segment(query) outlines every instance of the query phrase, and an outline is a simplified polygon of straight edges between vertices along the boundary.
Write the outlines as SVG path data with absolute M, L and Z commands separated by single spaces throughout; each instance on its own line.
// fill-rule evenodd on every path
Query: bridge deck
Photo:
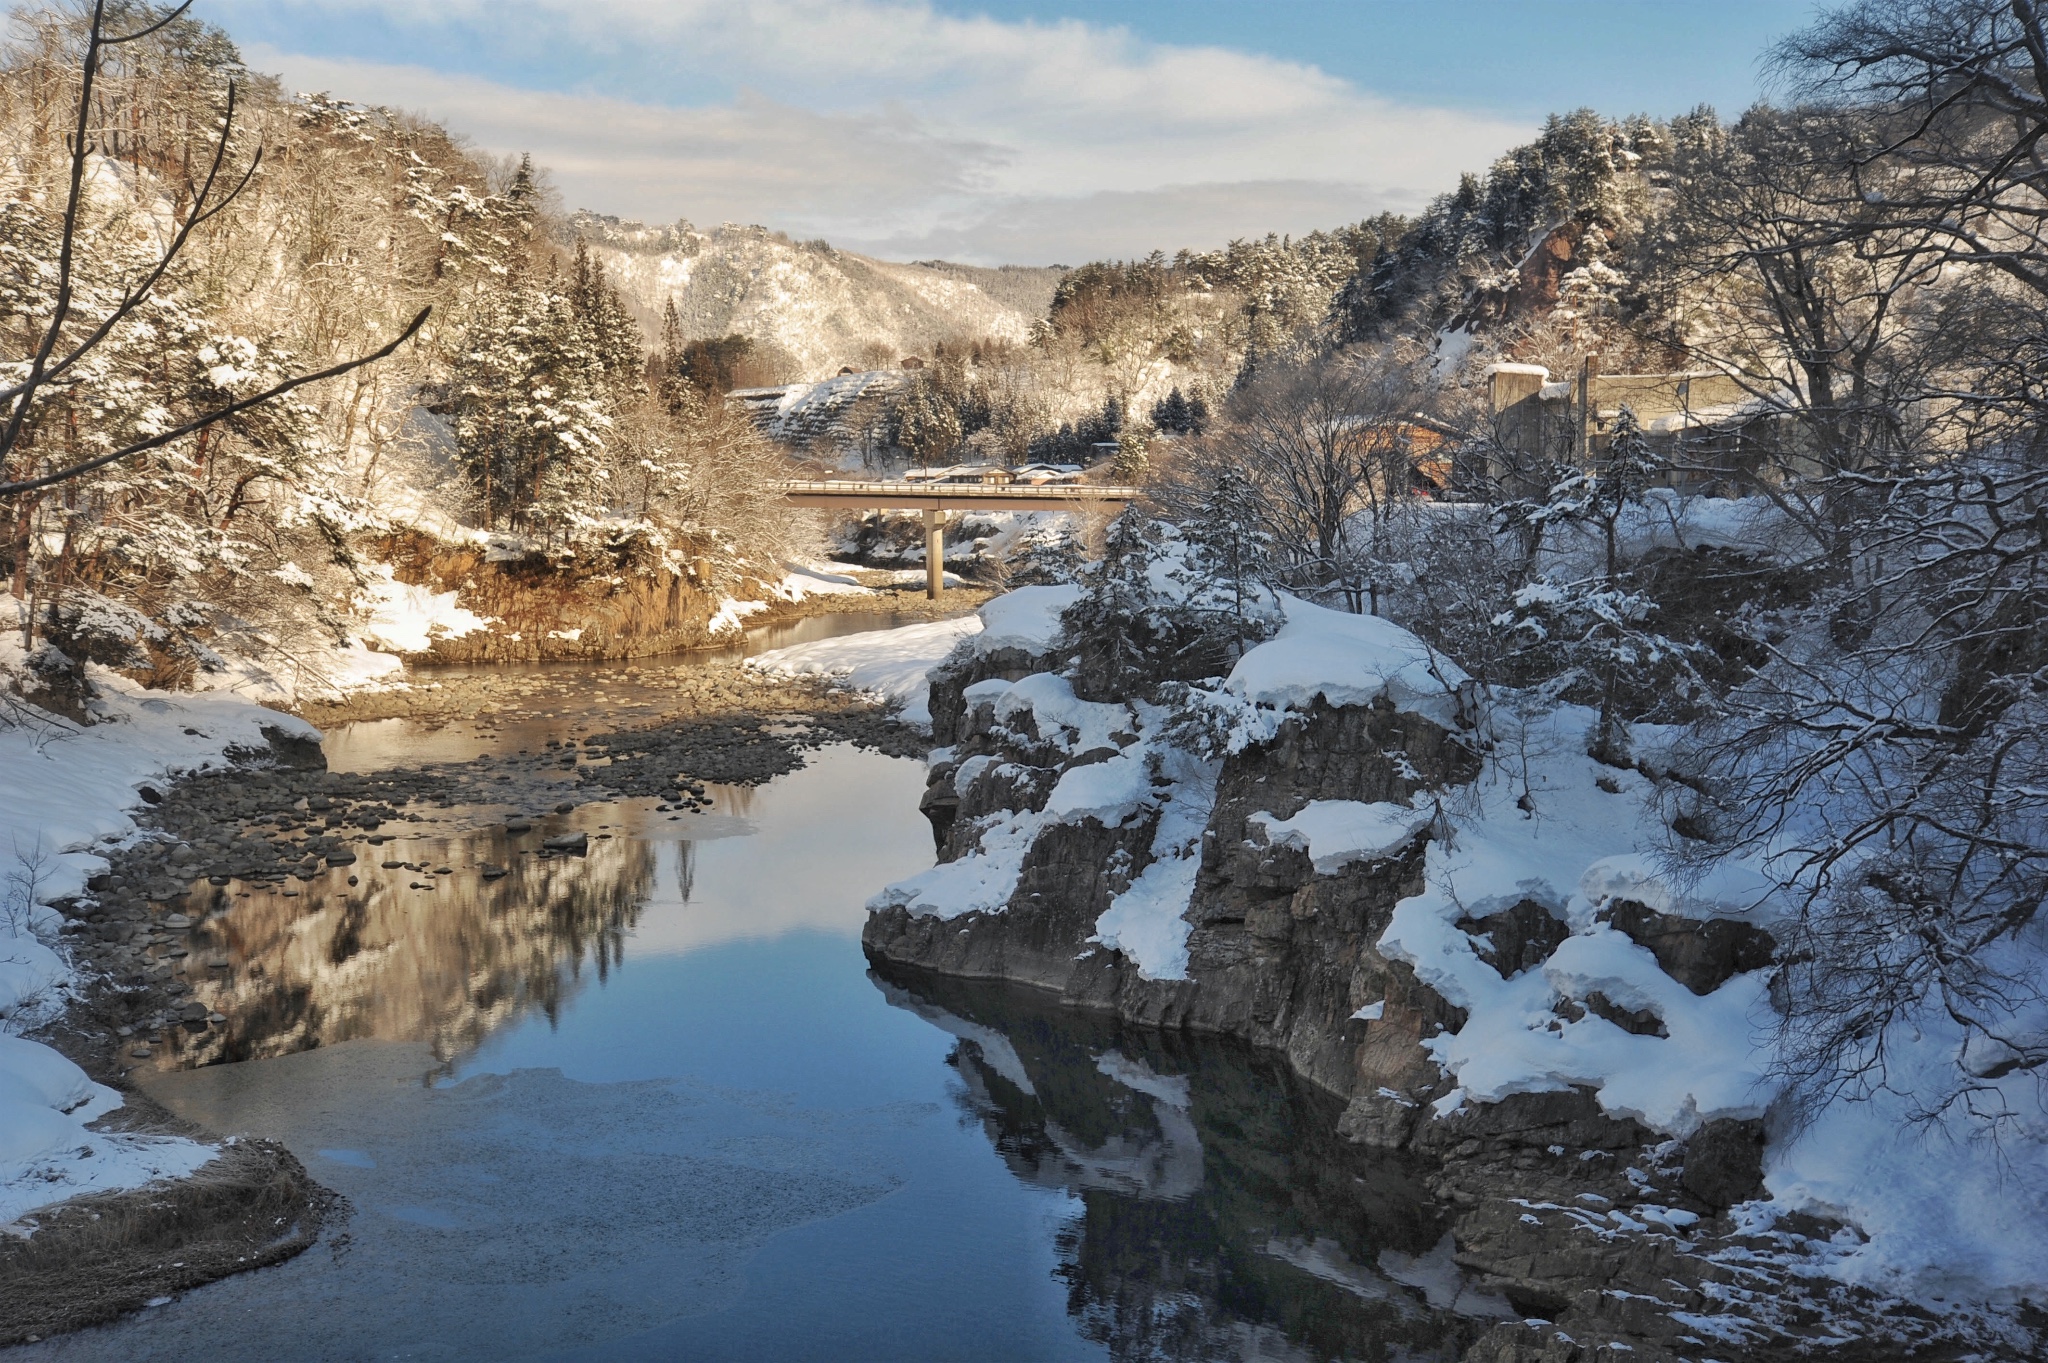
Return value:
M 784 495 L 791 504 L 814 507 L 920 510 L 924 513 L 926 536 L 927 594 L 936 600 L 943 592 L 943 525 L 948 512 L 980 510 L 1054 510 L 1086 504 L 1126 504 L 1142 495 L 1137 487 L 1070 483 L 1062 484 L 1021 485 L 887 481 L 822 480 L 785 482 Z
M 1090 484 L 1019 485 L 888 481 L 790 481 L 783 486 L 786 498 L 793 504 L 806 506 L 945 511 L 950 510 L 1047 510 L 1084 503 L 1127 503 L 1142 495 L 1137 487 Z

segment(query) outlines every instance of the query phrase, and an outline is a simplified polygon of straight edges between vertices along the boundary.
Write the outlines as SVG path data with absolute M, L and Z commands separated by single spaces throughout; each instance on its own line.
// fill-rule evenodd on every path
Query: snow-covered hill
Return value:
M 834 249 L 822 242 L 798 243 L 762 227 L 727 224 L 702 232 L 686 222 L 660 227 L 580 212 L 568 224 L 603 261 L 609 277 L 655 332 L 667 300 L 674 299 L 686 337 L 745 334 L 793 379 L 825 379 L 847 364 L 863 370 L 905 355 L 929 355 L 935 342 L 956 337 L 989 337 L 1016 342 L 1027 340 L 1032 324 L 1044 316 L 1062 271 L 1054 267 L 979 268 L 942 262 L 892 263 Z

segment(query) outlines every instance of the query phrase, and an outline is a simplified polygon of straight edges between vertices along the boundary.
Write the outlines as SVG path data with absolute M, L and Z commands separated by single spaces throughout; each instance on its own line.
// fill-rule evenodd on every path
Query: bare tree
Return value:
M 1384 532 L 1397 509 L 1413 495 L 1413 467 L 1408 445 L 1415 417 L 1431 402 L 1431 382 L 1421 360 L 1391 346 L 1356 350 L 1273 365 L 1230 401 L 1224 426 L 1198 444 L 1188 466 L 1195 479 L 1210 485 L 1224 466 L 1240 468 L 1256 490 L 1285 580 L 1300 589 L 1336 592 L 1353 611 L 1377 610 L 1385 584 Z
M 2032 0 L 1866 0 L 1831 14 L 1780 49 L 1781 71 L 1833 106 L 1816 117 L 1864 128 L 1817 147 L 1780 203 L 1785 236 L 1768 269 L 1831 258 L 1864 271 L 1867 293 L 1803 294 L 1809 313 L 1825 306 L 1866 329 L 1826 328 L 1797 359 L 1813 372 L 1848 380 L 1821 458 L 1799 474 L 1798 501 L 1828 508 L 1829 553 L 1811 567 L 1812 593 L 1793 608 L 1753 613 L 1747 628 L 1768 659 L 1704 732 L 1700 859 L 1761 854 L 1803 909 L 1784 942 L 1785 1057 L 1793 1076 L 1819 1095 L 1897 1087 L 1913 1093 L 1927 1117 L 1960 1108 L 1992 1122 L 2017 1115 L 2013 1075 L 2048 1081 L 2048 999 L 2038 966 L 2041 911 L 2048 898 L 2048 414 L 2038 375 L 2048 351 L 2048 211 L 2040 154 L 2048 122 L 2048 33 Z M 1958 1037 L 1947 1085 L 1895 1072 L 1901 1042 L 1933 1027 Z M 1827 275 L 1780 272 L 1788 302 Z M 1900 327 L 1901 308 L 1927 321 Z
M 226 92 L 218 138 L 209 164 L 191 191 L 182 219 L 153 264 L 130 282 L 112 306 L 82 319 L 74 307 L 74 282 L 88 167 L 104 150 L 93 123 L 94 85 L 109 50 L 141 41 L 165 29 L 189 10 L 190 0 L 134 30 L 116 35 L 106 32 L 106 0 L 94 0 L 81 59 L 77 113 L 69 141 L 68 190 L 60 222 L 54 305 L 35 351 L 18 365 L 21 377 L 0 390 L 7 417 L 0 429 L 0 474 L 27 475 L 0 479 L 0 498 L 18 498 L 192 436 L 304 386 L 343 375 L 391 355 L 423 326 L 431 310 L 423 308 L 399 335 L 376 350 L 315 372 L 295 375 L 105 453 L 33 473 L 20 468 L 23 440 L 37 398 L 79 366 L 148 300 L 202 225 L 218 217 L 247 189 L 262 160 L 260 148 L 237 175 L 228 168 L 238 93 L 231 82 Z

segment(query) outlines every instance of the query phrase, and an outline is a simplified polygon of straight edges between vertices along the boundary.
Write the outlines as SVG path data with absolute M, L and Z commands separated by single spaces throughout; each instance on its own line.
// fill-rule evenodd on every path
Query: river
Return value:
M 1453 1357 L 1500 1307 L 1461 1288 L 1439 1218 L 1410 1170 L 1337 1141 L 1335 1102 L 1295 1081 L 1280 1061 L 1231 1044 L 1126 1028 L 1000 985 L 875 977 L 858 946 L 868 896 L 932 862 L 920 763 L 836 743 L 760 787 L 706 787 L 701 808 L 677 812 L 651 799 L 582 805 L 558 822 L 591 834 L 586 856 L 521 861 L 491 807 L 449 809 L 303 887 L 205 885 L 229 988 L 248 1001 L 232 1063 L 164 1067 L 143 1080 L 153 1097 L 213 1131 L 281 1138 L 352 1210 L 299 1258 L 187 1292 L 119 1322 L 22 1349 L 25 1358 L 136 1360 L 1136 1359 Z M 415 729 L 404 719 L 340 727 L 327 739 L 331 762 L 351 770 L 479 756 L 630 720 L 637 698 L 614 668 L 586 667 L 568 681 L 584 698 L 549 717 Z M 805 638 L 855 626 L 803 621 Z

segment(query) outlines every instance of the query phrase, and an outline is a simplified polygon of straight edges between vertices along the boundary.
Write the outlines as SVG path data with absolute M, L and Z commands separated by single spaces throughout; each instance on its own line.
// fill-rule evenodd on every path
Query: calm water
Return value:
M 1000 986 L 871 977 L 857 943 L 869 894 L 932 861 L 919 764 L 838 746 L 759 790 L 718 790 L 711 811 L 674 820 L 643 803 L 588 806 L 553 822 L 599 833 L 585 859 L 523 857 L 487 808 L 454 812 L 376 854 L 289 895 L 224 887 L 213 927 L 216 969 L 194 992 L 230 1004 L 231 1028 L 182 1056 L 148 1085 L 170 1107 L 216 1130 L 280 1137 L 354 1207 L 350 1218 L 297 1260 L 200 1289 L 116 1325 L 22 1350 L 24 1359 L 1270 1359 L 1452 1357 L 1492 1308 L 1459 1285 L 1439 1223 L 1407 1171 L 1337 1143 L 1334 1105 L 1258 1053 L 1119 1027 Z

